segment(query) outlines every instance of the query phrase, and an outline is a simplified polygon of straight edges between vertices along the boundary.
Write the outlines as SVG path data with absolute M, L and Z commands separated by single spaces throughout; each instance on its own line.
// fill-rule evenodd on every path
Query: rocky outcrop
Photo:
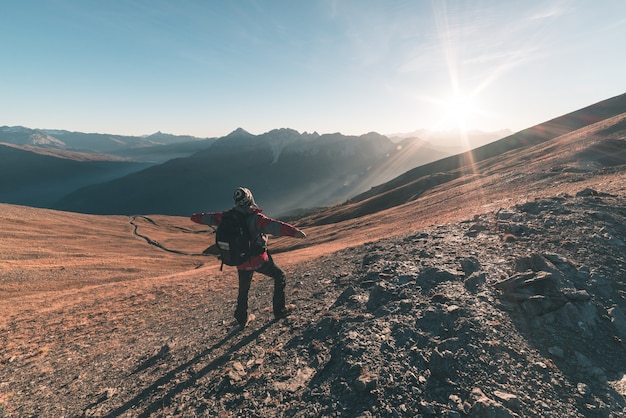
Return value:
M 624 343 L 626 266 L 622 242 L 626 237 L 626 206 L 623 198 L 586 191 L 578 196 L 556 196 L 477 216 L 459 224 L 440 225 L 397 239 L 376 242 L 337 253 L 333 257 L 302 267 L 293 277 L 300 313 L 261 334 L 265 339 L 251 344 L 280 347 L 257 368 L 256 376 L 206 392 L 201 404 L 212 413 L 229 410 L 245 416 L 389 416 L 504 417 L 540 416 L 571 417 L 595 416 L 618 417 L 626 412 L 623 384 L 626 360 Z M 254 356 L 238 352 L 238 362 L 254 363 Z M 303 291 L 313 285 L 319 290 L 311 295 Z

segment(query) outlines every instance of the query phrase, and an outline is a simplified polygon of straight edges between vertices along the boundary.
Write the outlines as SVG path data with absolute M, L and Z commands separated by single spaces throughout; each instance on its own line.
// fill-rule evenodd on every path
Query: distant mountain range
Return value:
M 515 133 L 508 129 L 487 132 L 476 130 L 472 130 L 465 132 L 460 132 L 457 130 L 433 131 L 424 129 L 420 129 L 412 132 L 402 133 L 386 134 L 393 142 L 399 142 L 408 138 L 418 138 L 431 144 L 437 149 L 450 155 L 461 153 L 487 144 Z
M 17 126 L 13 127 L 3 126 L 0 129 L 0 143 L 34 147 L 48 150 L 53 149 L 115 156 L 137 161 L 158 163 L 181 156 L 187 156 L 207 147 L 213 142 L 216 138 L 200 138 L 189 136 L 178 136 L 159 132 L 146 136 L 129 136 L 106 134 L 72 132 L 63 130 L 33 129 Z
M 255 195 L 260 205 L 274 215 L 299 209 L 338 203 L 353 195 L 390 179 L 410 168 L 447 156 L 417 139 L 408 139 L 396 144 L 386 137 L 375 133 L 358 136 L 347 136 L 340 134 L 302 134 L 290 129 L 278 129 L 258 136 L 239 129 L 215 141 L 211 146 L 188 157 L 172 159 L 166 162 L 106 183 L 90 186 L 72 193 L 61 200 L 56 208 L 87 213 L 111 214 L 150 213 L 181 215 L 203 210 L 210 211 L 228 208 L 232 205 L 232 191 L 239 186 L 249 187 Z
M 379 193 L 382 188 L 392 187 L 394 179 L 419 175 L 421 166 L 428 165 L 425 172 L 450 172 L 468 158 L 480 159 L 546 140 L 622 111 L 623 96 L 619 96 L 498 140 L 507 130 L 494 133 L 470 132 L 461 141 L 457 133 L 437 134 L 421 131 L 387 137 L 374 132 L 359 136 L 339 134 L 300 133 L 291 129 L 276 129 L 260 135 L 254 135 L 240 128 L 221 138 L 199 138 L 158 133 L 144 137 L 78 133 L 59 130 L 43 130 L 20 127 L 0 127 L 0 202 L 13 203 L 95 214 L 147 214 L 188 215 L 193 212 L 221 210 L 232 206 L 231 193 L 238 186 L 248 186 L 269 215 L 282 215 L 339 204 L 358 195 L 357 199 L 367 199 L 370 191 Z M 471 155 L 464 153 L 470 149 L 476 149 Z
M 336 134 L 300 133 L 291 129 L 276 129 L 261 135 L 254 135 L 240 128 L 221 138 L 200 138 L 165 134 L 160 132 L 144 137 L 72 132 L 66 131 L 2 126 L 0 132 L 0 202 L 101 214 L 157 213 L 183 215 L 200 210 L 218 210 L 230 206 L 232 189 L 241 185 L 250 187 L 268 212 L 279 213 L 338 203 L 417 166 L 451 155 L 454 150 L 442 141 L 440 147 L 411 135 L 399 134 L 392 139 L 373 132 L 359 137 Z M 497 139 L 497 134 L 491 134 L 491 140 Z

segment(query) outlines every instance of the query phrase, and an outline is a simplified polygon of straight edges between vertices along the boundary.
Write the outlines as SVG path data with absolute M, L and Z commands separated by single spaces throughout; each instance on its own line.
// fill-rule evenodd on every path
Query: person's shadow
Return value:
M 177 377 L 180 379 L 181 373 L 211 355 L 213 351 L 218 349 L 241 331 L 237 327 L 212 346 L 206 349 L 187 362 L 182 364 L 168 372 L 138 394 L 120 406 L 103 416 L 103 418 L 109 418 L 116 417 L 133 408 L 139 407 L 142 401 L 151 397 L 159 398 L 147 405 L 136 417 L 148 417 L 153 413 L 165 406 L 169 405 L 173 398 L 187 388 L 191 387 L 200 379 L 212 371 L 225 365 L 228 361 L 231 355 L 243 347 L 256 340 L 273 322 L 268 322 L 263 326 L 245 337 L 222 354 L 214 359 L 197 372 L 189 373 L 189 377 L 169 389 L 163 389 L 167 384 Z M 148 367 L 145 362 L 132 372 L 132 374 L 136 373 Z M 158 395 L 161 390 L 162 394 Z

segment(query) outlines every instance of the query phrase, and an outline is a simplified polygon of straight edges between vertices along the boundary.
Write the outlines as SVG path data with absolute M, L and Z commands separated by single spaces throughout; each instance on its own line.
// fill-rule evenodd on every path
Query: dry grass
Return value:
M 1 322 L 23 312 L 56 310 L 67 304 L 88 303 L 96 294 L 102 300 L 138 294 L 147 297 L 156 289 L 177 283 L 185 289 L 200 280 L 214 291 L 234 288 L 233 272 L 219 272 L 217 259 L 199 254 L 214 241 L 210 227 L 195 224 L 185 217 L 151 215 L 132 218 L 124 216 L 95 216 L 1 204 L 0 221 L 4 236 L 0 244 L 0 307 L 5 313 Z M 563 193 L 574 194 L 587 186 L 608 193 L 623 193 L 626 187 L 622 170 L 609 170 L 603 173 L 579 174 L 565 171 L 554 175 L 550 173 L 552 167 L 572 167 L 590 163 L 593 158 L 587 153 L 582 163 L 578 158 L 580 150 L 592 148 L 597 141 L 592 130 L 586 129 L 577 136 L 572 134 L 476 167 L 468 176 L 437 186 L 423 194 L 419 199 L 376 213 L 334 224 L 305 228 L 309 238 L 303 241 L 290 238 L 279 238 L 271 240 L 271 248 L 282 266 L 288 267 L 339 250 L 390 236 L 407 234 L 427 226 L 470 219 L 475 215 L 542 197 L 548 197 Z M 556 147 L 568 152 L 545 152 Z

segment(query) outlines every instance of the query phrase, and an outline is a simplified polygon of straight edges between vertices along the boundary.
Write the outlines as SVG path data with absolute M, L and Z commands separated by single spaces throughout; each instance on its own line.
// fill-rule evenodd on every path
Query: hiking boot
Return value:
M 242 330 L 250 324 L 250 322 L 254 320 L 255 319 L 255 315 L 251 314 L 249 314 L 245 322 L 239 322 L 240 329 Z
M 278 320 L 285 318 L 291 314 L 295 309 L 295 305 L 290 304 L 281 310 L 277 312 L 274 312 L 275 319 Z

